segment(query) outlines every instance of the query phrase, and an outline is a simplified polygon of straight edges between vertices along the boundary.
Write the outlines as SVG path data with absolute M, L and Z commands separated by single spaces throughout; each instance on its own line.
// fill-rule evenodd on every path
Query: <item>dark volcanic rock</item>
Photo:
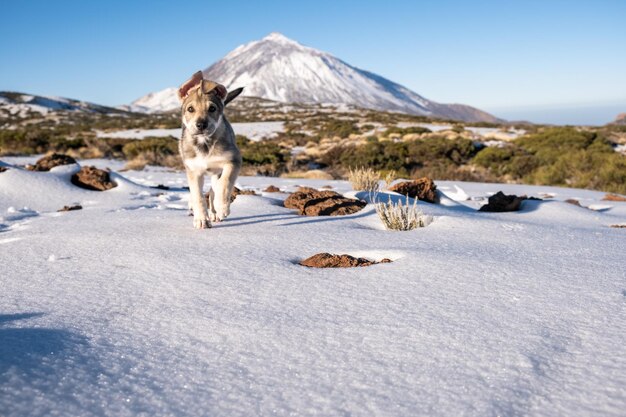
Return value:
M 392 261 L 386 258 L 378 262 L 372 261 L 365 258 L 357 258 L 346 254 L 338 255 L 327 253 L 319 253 L 299 262 L 300 265 L 309 267 L 320 268 L 338 268 L 355 267 L 368 266 L 380 263 L 387 263 Z
M 53 168 L 57 166 L 75 164 L 76 160 L 68 155 L 62 154 L 52 153 L 54 154 L 47 155 L 41 158 L 33 165 L 27 165 L 26 169 L 33 171 L 48 171 Z
M 439 198 L 436 192 L 436 186 L 433 180 L 427 177 L 424 177 L 416 180 L 402 182 L 389 187 L 389 190 L 409 197 L 414 198 L 431 203 L 439 203 Z
M 74 185 L 85 189 L 97 191 L 103 191 L 108 190 L 117 186 L 117 184 L 110 179 L 109 172 L 102 170 L 92 166 L 81 167 L 81 170 L 72 176 L 71 181 Z
M 478 211 L 489 212 L 505 212 L 518 211 L 521 205 L 521 202 L 525 200 L 526 196 L 521 197 L 514 195 L 506 195 L 500 191 L 488 198 L 488 204 L 482 206 Z
M 565 202 L 569 204 L 576 205 L 574 206 L 582 207 L 582 206 L 578 200 L 574 199 L 568 199 L 563 202 Z
M 348 198 L 332 191 L 320 191 L 310 188 L 303 187 L 298 191 L 290 195 L 284 202 L 285 207 L 298 210 L 300 215 L 315 216 L 332 216 L 353 214 L 361 210 L 367 203 L 360 200 Z
M 69 206 L 65 205 L 62 209 L 56 210 L 59 212 L 72 211 L 79 210 L 83 209 L 81 205 L 77 205 Z

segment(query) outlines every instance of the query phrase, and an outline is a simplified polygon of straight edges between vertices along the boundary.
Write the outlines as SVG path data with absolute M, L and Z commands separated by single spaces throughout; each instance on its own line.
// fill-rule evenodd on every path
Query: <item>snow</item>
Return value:
M 525 134 L 527 131 L 520 129 L 510 129 L 505 131 L 500 128 L 490 128 L 469 126 L 465 126 L 464 129 L 470 131 L 475 135 L 484 138 L 492 138 L 497 140 L 506 141 L 513 140 Z M 397 125 L 402 128 L 417 126 L 427 128 L 433 132 L 438 132 L 446 130 L 450 130 L 454 128 L 454 126 L 450 124 L 421 123 L 411 122 L 399 122 Z
M 284 131 L 284 122 L 279 121 L 273 122 L 257 122 L 231 123 L 232 127 L 236 134 L 244 135 L 253 141 L 259 141 L 263 139 L 271 138 L 275 137 L 279 133 Z M 180 138 L 182 133 L 180 128 L 175 129 L 133 129 L 110 132 L 96 131 L 97 137 L 110 138 L 135 139 L 143 139 L 147 137 L 169 137 Z
M 409 232 L 385 231 L 371 206 L 346 217 L 300 217 L 281 205 L 285 192 L 237 197 L 230 218 L 208 230 L 195 230 L 188 215 L 185 173 L 158 168 L 112 174 L 120 186 L 102 193 L 76 189 L 68 180 L 77 164 L 34 173 L 13 167 L 0 174 L 0 289 L 0 416 L 166 415 L 187 416 L 315 415 L 390 416 L 423 415 L 530 415 L 553 416 L 622 415 L 626 405 L 626 291 L 624 261 L 625 231 L 607 226 L 626 222 L 626 203 L 600 201 L 605 193 L 567 188 L 436 181 L 446 195 L 440 205 L 417 204 L 435 220 L 428 227 Z M 296 261 L 322 251 L 395 260 L 391 263 L 356 269 L 312 270 L 296 265 Z M 271 184 L 291 192 L 299 185 L 330 186 L 339 192 L 369 198 L 365 193 L 352 191 L 346 181 L 241 177 L 238 186 L 260 190 Z M 500 190 L 506 193 L 555 196 L 547 201 L 524 201 L 521 213 L 476 213 L 486 197 Z M 597 212 L 562 202 L 576 197 L 584 205 L 602 204 L 609 207 Z M 120 169 L 122 162 L 90 159 L 81 163 Z M 84 210 L 59 213 L 55 210 L 78 202 Z M 24 163 L 24 159 L 3 158 L 5 163 Z M 172 187 L 168 191 L 148 187 L 158 184 Z M 400 196 L 382 194 L 383 200 Z

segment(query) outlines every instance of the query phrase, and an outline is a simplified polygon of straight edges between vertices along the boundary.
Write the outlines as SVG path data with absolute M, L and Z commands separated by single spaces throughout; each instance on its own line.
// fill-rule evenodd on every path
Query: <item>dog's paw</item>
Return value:
M 214 221 L 219 222 L 227 218 L 230 213 L 230 209 L 229 205 L 220 205 L 215 207 L 215 211 L 217 211 L 214 213 L 216 220 Z
M 199 229 L 206 229 L 211 228 L 211 223 L 209 219 L 205 218 L 194 218 L 193 225 L 194 223 L 194 228 Z

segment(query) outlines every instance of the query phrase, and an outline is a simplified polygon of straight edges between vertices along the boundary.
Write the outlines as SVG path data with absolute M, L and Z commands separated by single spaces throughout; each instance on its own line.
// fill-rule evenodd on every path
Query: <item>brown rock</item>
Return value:
M 231 194 L 231 203 L 235 200 L 237 196 L 242 195 L 257 195 L 255 191 L 253 190 L 242 190 L 236 187 L 233 187 L 233 190 Z
M 74 185 L 85 189 L 97 191 L 103 191 L 108 190 L 117 186 L 115 182 L 111 181 L 109 172 L 97 168 L 93 166 L 86 166 L 81 168 L 81 170 L 72 176 L 71 181 Z
M 235 201 L 236 197 L 240 195 L 259 195 L 253 190 L 242 190 L 236 187 L 233 187 L 233 189 L 230 198 L 231 203 Z M 206 194 L 205 192 L 205 198 L 208 206 L 209 202 L 209 198 L 210 194 L 208 191 Z
M 439 199 L 436 190 L 436 186 L 433 180 L 427 177 L 424 177 L 416 180 L 402 182 L 389 187 L 389 190 L 409 197 L 414 198 L 431 203 L 438 203 Z
M 75 164 L 76 160 L 68 155 L 62 154 L 52 153 L 54 154 L 47 155 L 41 158 L 33 165 L 27 165 L 26 169 L 33 171 L 48 171 L 53 168 L 57 166 Z
M 8 170 L 8 167 L 2 166 L 0 166 L 0 173 L 4 172 Z
M 62 209 L 56 210 L 59 212 L 72 211 L 79 210 L 83 209 L 81 205 L 77 205 L 69 206 L 65 205 Z
M 309 267 L 320 268 L 338 268 L 355 267 L 368 266 L 380 263 L 387 263 L 392 261 L 386 258 L 378 262 L 369 260 L 365 258 L 357 258 L 346 254 L 338 255 L 327 253 L 319 253 L 299 262 L 300 265 Z
M 626 202 L 626 197 L 616 194 L 606 194 L 603 198 L 602 200 L 605 201 L 611 201 L 622 202 Z
M 264 192 L 273 193 L 281 192 L 281 190 L 279 188 L 272 185 L 269 185 L 264 191 Z
M 317 198 L 330 197 L 341 196 L 337 193 L 332 191 L 319 191 L 315 189 L 306 187 L 300 187 L 298 191 L 288 196 L 284 201 L 284 206 L 288 208 L 295 209 L 299 211 L 303 211 L 305 204 L 309 201 Z
M 353 214 L 359 211 L 365 207 L 367 203 L 363 201 L 340 196 L 338 197 L 328 197 L 311 200 L 305 204 L 302 214 L 309 216 L 337 216 Z
M 333 191 L 320 191 L 310 188 L 304 188 L 290 195 L 284 202 L 285 207 L 298 210 L 300 215 L 317 216 L 327 216 L 346 215 L 356 213 L 366 206 L 366 202 L 355 199 L 347 198 Z
M 521 197 L 514 195 L 506 195 L 500 191 L 499 192 L 489 197 L 488 204 L 482 206 L 478 211 L 489 212 L 505 212 L 518 211 L 521 205 L 521 202 L 525 200 L 526 196 Z
M 626 224 L 614 224 L 609 226 L 612 228 L 626 228 Z

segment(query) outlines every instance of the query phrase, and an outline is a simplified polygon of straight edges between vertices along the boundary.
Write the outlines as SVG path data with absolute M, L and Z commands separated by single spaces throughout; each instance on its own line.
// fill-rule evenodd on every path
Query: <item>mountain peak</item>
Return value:
M 272 32 L 266 36 L 261 40 L 266 41 L 268 41 L 282 43 L 287 44 L 298 44 L 298 42 L 287 37 L 281 33 L 279 32 Z

